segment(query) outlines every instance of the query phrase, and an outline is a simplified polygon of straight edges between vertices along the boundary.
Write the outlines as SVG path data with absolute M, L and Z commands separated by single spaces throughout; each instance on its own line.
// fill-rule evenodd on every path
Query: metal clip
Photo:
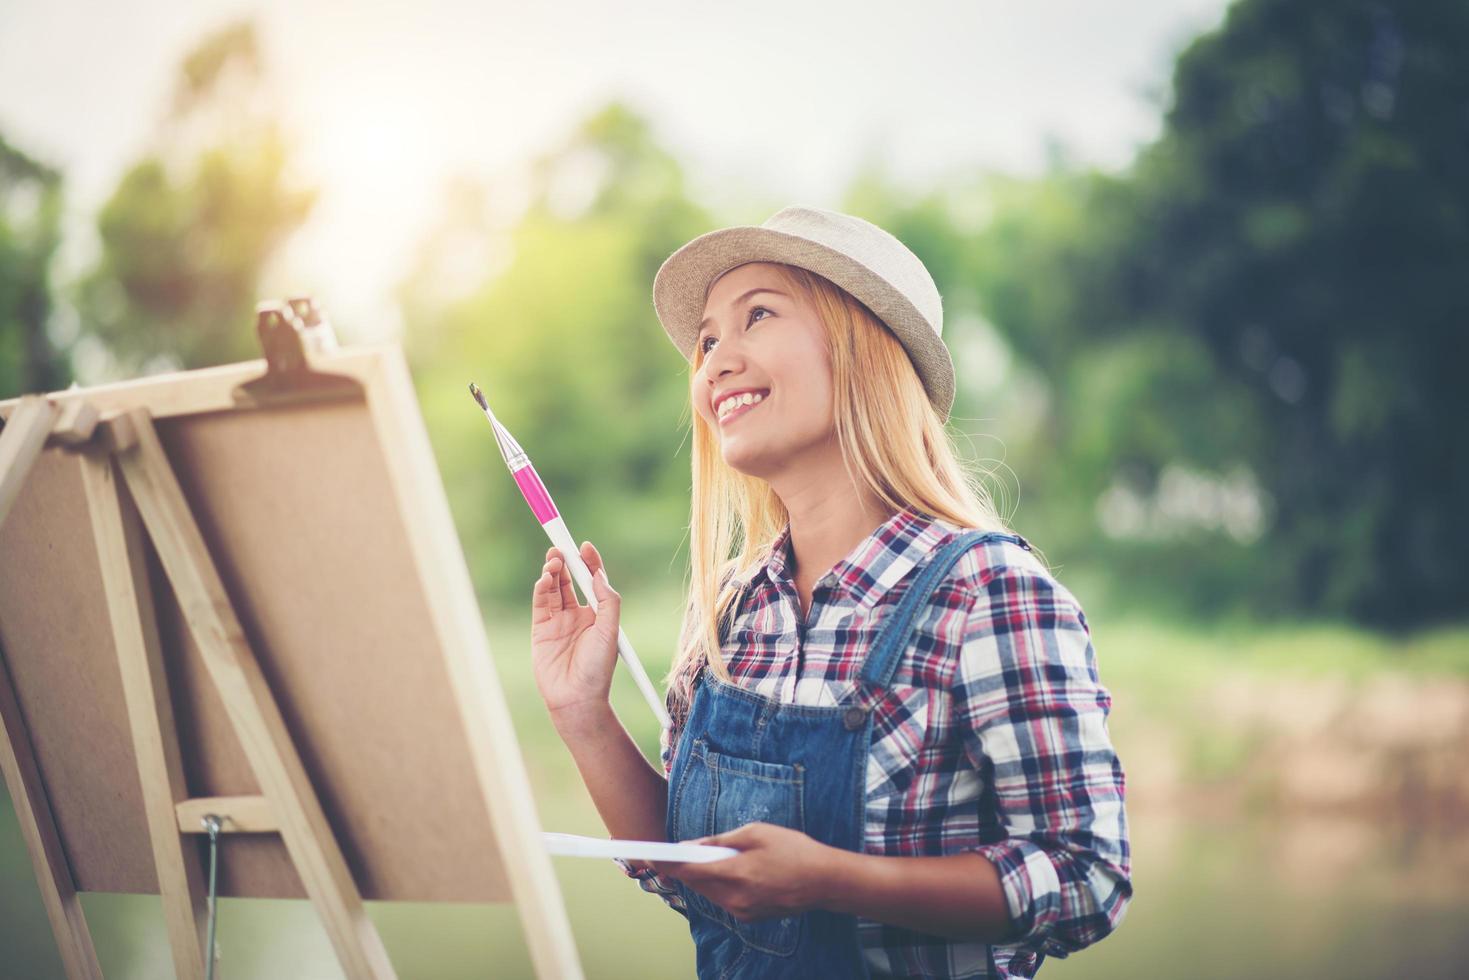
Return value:
M 337 349 L 335 333 L 329 321 L 311 297 L 297 297 L 284 301 L 263 301 L 257 305 L 256 328 L 267 365 L 266 374 L 236 387 L 234 397 L 237 404 L 259 405 L 293 401 L 362 397 L 361 385 L 355 379 L 313 369 L 308 355 L 328 353 Z

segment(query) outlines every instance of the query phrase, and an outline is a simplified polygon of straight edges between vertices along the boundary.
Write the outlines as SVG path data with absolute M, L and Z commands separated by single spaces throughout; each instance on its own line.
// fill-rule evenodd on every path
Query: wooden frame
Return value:
M 156 421 L 241 411 L 240 387 L 261 377 L 267 363 L 258 361 L 0 403 L 0 523 L 45 443 L 82 450 L 77 457 L 115 651 L 152 859 L 178 976 L 203 976 L 204 900 L 197 838 L 205 812 L 223 816 L 228 834 L 279 834 L 348 976 L 393 976 L 387 955 L 362 906 L 362 894 L 251 644 L 155 426 Z M 406 366 L 396 344 L 309 355 L 309 367 L 359 385 L 435 641 L 456 704 L 479 803 L 488 819 L 512 900 L 518 905 L 534 968 L 543 976 L 578 977 L 581 970 L 554 872 L 542 844 L 531 790 Z M 191 797 L 169 681 L 148 567 L 150 542 L 260 790 L 259 794 Z M 45 792 L 14 683 L 0 662 L 0 757 L 69 977 L 100 976 L 62 838 Z

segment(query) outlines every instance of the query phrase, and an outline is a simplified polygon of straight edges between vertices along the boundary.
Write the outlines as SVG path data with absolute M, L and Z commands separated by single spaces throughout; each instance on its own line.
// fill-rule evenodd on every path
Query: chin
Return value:
M 763 479 L 767 479 L 769 474 L 777 470 L 778 466 L 765 453 L 735 453 L 723 452 L 722 457 L 727 466 L 747 476 Z

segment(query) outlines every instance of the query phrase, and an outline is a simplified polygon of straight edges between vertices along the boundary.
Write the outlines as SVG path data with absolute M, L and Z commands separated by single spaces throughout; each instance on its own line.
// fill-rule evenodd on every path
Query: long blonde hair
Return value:
M 906 508 L 965 527 L 989 531 L 1007 531 L 985 485 L 988 473 L 971 472 L 962 465 L 947 431 L 900 341 L 865 305 L 822 276 L 794 266 L 772 263 L 793 290 L 799 291 L 815 309 L 823 327 L 833 375 L 835 430 L 848 473 L 856 486 L 868 489 L 893 512 Z M 692 412 L 692 486 L 690 532 L 691 580 L 679 648 L 668 677 L 669 681 L 697 664 L 707 664 L 722 681 L 731 679 L 720 648 L 720 624 L 740 595 L 739 585 L 728 581 L 767 559 L 770 544 L 788 520 L 788 512 L 768 483 L 730 468 L 722 458 L 718 435 L 699 413 Z M 703 362 L 697 349 L 691 364 L 691 379 Z

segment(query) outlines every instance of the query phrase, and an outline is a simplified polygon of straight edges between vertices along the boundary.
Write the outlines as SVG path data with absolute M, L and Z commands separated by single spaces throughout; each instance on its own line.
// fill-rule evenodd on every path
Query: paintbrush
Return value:
M 584 599 L 594 608 L 597 603 L 592 582 L 592 576 L 554 503 L 527 454 L 504 426 L 496 419 L 483 393 L 472 381 L 469 385 L 470 392 L 492 426 L 499 449 L 522 495 L 552 542 L 558 549 Z M 669 727 L 670 720 L 662 700 L 658 695 L 626 635 L 619 626 L 617 644 L 618 654 L 662 726 Z

